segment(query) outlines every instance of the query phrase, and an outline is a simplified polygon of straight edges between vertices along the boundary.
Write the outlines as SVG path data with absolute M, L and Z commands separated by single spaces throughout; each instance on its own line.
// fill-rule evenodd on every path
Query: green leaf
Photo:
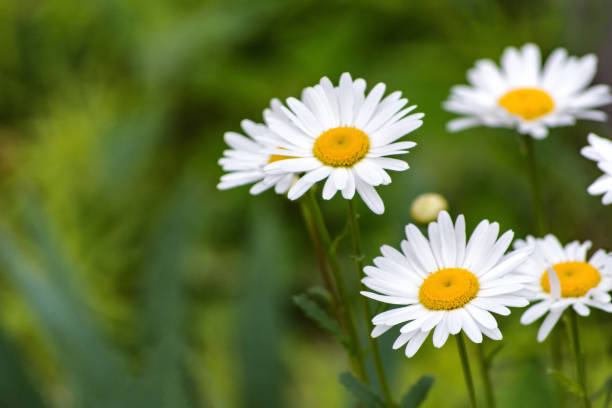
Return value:
M 131 406 L 125 402 L 125 393 L 130 392 L 133 383 L 128 370 L 116 348 L 106 340 L 97 318 L 75 289 L 72 276 L 76 275 L 61 248 L 53 244 L 59 241 L 50 229 L 46 228 L 49 224 L 45 215 L 33 201 L 29 211 L 26 215 L 36 217 L 29 225 L 39 222 L 41 227 L 31 241 L 35 244 L 38 254 L 28 251 L 20 244 L 16 234 L 0 225 L 0 264 L 7 277 L 24 299 L 35 316 L 41 329 L 49 339 L 58 359 L 68 378 L 77 391 L 76 397 L 82 406 L 95 407 L 118 407 Z M 34 261 L 40 257 L 45 261 L 42 265 Z
M 579 384 L 572 379 L 561 371 L 552 369 L 548 369 L 548 373 L 554 376 L 559 383 L 568 391 L 581 398 L 583 397 L 583 393 Z
M 350 373 L 349 372 L 345 372 L 339 375 L 339 380 L 344 387 L 366 408 L 385 408 L 385 403 L 377 393 Z
M 323 329 L 329 331 L 342 345 L 348 349 L 350 349 L 350 345 L 345 335 L 336 321 L 322 308 L 305 294 L 301 294 L 293 296 L 294 303 L 303 311 L 306 316 L 312 320 Z
M 603 408 L 608 408 L 612 400 L 612 375 L 601 385 L 600 389 L 591 394 L 590 399 L 593 403 L 594 402 L 599 399 L 602 395 L 606 395 L 604 403 Z
M 43 408 L 47 406 L 44 402 L 40 394 L 39 386 L 34 383 L 28 374 L 28 369 L 26 361 L 15 346 L 9 342 L 4 333 L 0 330 L 0 407 L 14 407 Z
M 420 406 L 425 400 L 431 387 L 432 387 L 436 379 L 432 376 L 423 375 L 414 385 L 412 385 L 407 393 L 403 398 L 400 405 L 401 408 L 416 408 Z
M 194 236 L 201 222 L 192 217 L 201 201 L 199 196 L 193 192 L 199 189 L 187 179 L 169 199 L 153 232 L 146 259 L 143 287 L 143 300 L 142 319 L 146 339 L 150 349 L 146 356 L 144 381 L 147 393 L 140 402 L 144 406 L 183 408 L 201 405 L 188 393 L 187 350 L 186 312 L 189 298 L 185 290 L 186 255 L 194 245 Z

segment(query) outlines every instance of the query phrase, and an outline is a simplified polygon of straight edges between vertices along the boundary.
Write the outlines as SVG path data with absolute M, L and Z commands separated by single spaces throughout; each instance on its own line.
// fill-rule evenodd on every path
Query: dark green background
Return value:
M 336 378 L 348 366 L 341 347 L 301 314 L 290 297 L 321 284 L 297 205 L 271 192 L 252 198 L 245 187 L 221 193 L 214 188 L 222 173 L 216 162 L 224 150 L 223 131 L 237 130 L 243 117 L 258 121 L 271 98 L 294 96 L 326 74 L 335 82 L 344 71 L 401 91 L 426 114 L 423 127 L 409 136 L 420 144 L 407 156 L 412 169 L 394 176 L 392 185 L 378 189 L 388 209 L 378 217 L 359 202 L 367 263 L 384 243 L 399 246 L 411 202 L 420 192 L 437 191 L 448 197 L 453 214 L 465 213 L 470 230 L 481 219 L 497 220 L 521 237 L 532 231 L 531 202 L 517 136 L 508 130 L 476 129 L 450 135 L 444 129 L 451 116 L 440 108 L 452 85 L 465 82 L 465 72 L 477 58 L 499 58 L 504 47 L 534 41 L 547 53 L 561 45 L 574 54 L 597 53 L 601 58 L 597 82 L 612 83 L 612 4 L 608 1 L 467 0 L 375 1 L 5 0 L 0 3 L 0 405 L 4 407 L 337 407 L 355 404 Z M 612 210 L 586 194 L 586 187 L 600 174 L 595 165 L 578 155 L 590 130 L 610 138 L 610 125 L 582 121 L 577 127 L 553 130 L 547 139 L 537 143 L 538 164 L 544 192 L 546 217 L 552 231 L 564 240 L 591 239 L 596 247 L 612 247 Z M 520 327 L 517 313 L 501 321 L 506 345 L 495 361 L 493 376 L 500 407 L 551 407 L 552 379 L 546 374 L 548 345 L 535 343 L 537 325 Z M 390 349 L 396 330 L 382 337 L 382 349 L 397 399 L 424 372 L 438 377 L 426 407 L 462 407 L 468 404 L 453 342 L 436 351 L 429 340 L 411 361 Z M 611 319 L 596 311 L 582 323 L 591 389 L 596 389 L 612 372 Z M 345 224 L 345 205 L 339 197 L 322 205 L 334 233 Z M 353 292 L 357 291 L 350 258 L 343 256 Z

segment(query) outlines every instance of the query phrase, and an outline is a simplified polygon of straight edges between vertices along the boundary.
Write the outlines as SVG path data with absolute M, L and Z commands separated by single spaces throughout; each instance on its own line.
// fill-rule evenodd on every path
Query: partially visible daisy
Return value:
M 574 241 L 563 247 L 556 237 L 550 234 L 541 239 L 528 236 L 525 241 L 519 239 L 515 243 L 515 248 L 533 247 L 535 250 L 529 260 L 518 268 L 518 272 L 530 278 L 525 288 L 530 292 L 530 300 L 540 301 L 527 309 L 521 318 L 521 323 L 527 325 L 532 323 L 541 317 L 548 313 L 538 331 L 537 339 L 540 343 L 547 337 L 565 310 L 571 306 L 580 316 L 587 316 L 590 312 L 589 306 L 612 312 L 611 296 L 606 292 L 612 290 L 612 257 L 601 249 L 596 251 L 587 262 L 587 252 L 591 246 L 591 242 L 587 241 L 583 243 Z
M 433 343 L 436 348 L 444 345 L 448 337 L 462 331 L 475 343 L 481 343 L 483 334 L 494 340 L 502 340 L 502 335 L 492 314 L 509 315 L 510 311 L 507 306 L 520 307 L 529 304 L 522 294 L 524 277 L 512 272 L 528 258 L 533 249 L 528 247 L 505 254 L 513 239 L 513 231 L 507 231 L 498 239 L 499 225 L 485 220 L 479 223 L 466 246 L 466 234 L 464 217 L 459 215 L 454 225 L 447 211 L 441 211 L 436 222 L 429 223 L 429 241 L 413 223 L 406 227 L 407 240 L 401 242 L 402 253 L 387 245 L 381 247 L 382 256 L 374 259 L 375 267 L 369 266 L 363 269 L 367 276 L 361 282 L 377 293 L 364 291 L 363 295 L 382 302 L 402 306 L 379 314 L 372 319 L 375 326 L 371 336 L 377 337 L 395 325 L 402 324 L 401 333 L 393 345 L 394 350 L 406 345 L 405 355 L 412 358 L 433 329 Z
M 272 187 L 280 194 L 287 192 L 294 180 L 294 175 L 288 172 L 267 176 L 263 169 L 267 164 L 288 158 L 285 155 L 270 153 L 274 149 L 279 147 L 280 139 L 264 125 L 255 123 L 249 120 L 242 120 L 241 127 L 249 137 L 233 132 L 225 132 L 224 139 L 231 149 L 224 151 L 224 157 L 219 160 L 219 164 L 227 173 L 222 176 L 217 188 L 223 190 L 247 184 L 255 183 L 250 190 L 251 194 L 256 195 Z
M 479 60 L 467 75 L 470 86 L 459 85 L 452 88 L 450 98 L 444 104 L 445 110 L 466 116 L 447 123 L 449 131 L 457 131 L 467 128 L 482 125 L 492 127 L 516 128 L 522 134 L 529 134 L 538 140 L 547 136 L 548 128 L 573 125 L 577 119 L 604 121 L 606 117 L 605 113 L 596 109 L 612 102 L 612 97 L 608 85 L 598 85 L 588 88 L 596 73 L 597 57 L 591 54 L 579 58 L 568 55 L 566 49 L 560 48 L 554 50 L 542 68 L 539 48 L 533 44 L 526 44 L 520 50 L 513 47 L 506 48 L 501 58 L 501 69 L 490 59 Z
M 596 161 L 600 169 L 604 174 L 597 179 L 594 183 L 590 185 L 587 191 L 592 195 L 597 195 L 604 194 L 602 200 L 604 205 L 612 204 L 612 141 L 608 139 L 602 138 L 592 133 L 588 135 L 589 146 L 584 147 L 581 151 L 582 155 L 591 160 Z
M 289 172 L 306 172 L 289 190 L 288 197 L 293 200 L 299 198 L 317 182 L 326 179 L 322 194 L 324 199 L 330 199 L 340 190 L 344 199 L 351 199 L 356 191 L 371 210 L 378 214 L 384 213 L 384 204 L 374 187 L 391 183 L 391 178 L 386 170 L 403 171 L 410 168 L 405 161 L 387 157 L 404 153 L 417 144 L 407 141 L 395 142 L 400 138 L 420 127 L 424 113 L 410 114 L 417 106 L 404 107 L 408 101 L 401 97 L 401 92 L 396 91 L 383 98 L 387 86 L 378 82 L 366 96 L 366 82 L 362 79 L 353 80 L 349 73 L 343 73 L 338 86 L 334 86 L 326 76 L 315 86 L 304 89 L 301 99 L 287 98 L 287 107 L 276 101 L 271 108 L 264 112 L 264 118 L 269 128 L 284 139 L 277 154 L 285 154 L 296 158 L 274 162 L 264 168 L 271 174 L 285 174 Z

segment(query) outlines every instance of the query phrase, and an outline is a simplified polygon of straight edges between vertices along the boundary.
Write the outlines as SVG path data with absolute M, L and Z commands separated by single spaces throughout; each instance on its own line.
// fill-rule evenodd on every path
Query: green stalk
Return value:
M 485 392 L 485 396 L 487 403 L 487 408 L 495 408 L 496 405 L 495 400 L 493 388 L 490 373 L 490 363 L 486 361 L 484 350 L 484 342 L 477 345 L 477 354 L 481 377 L 484 386 Z
M 542 237 L 546 232 L 546 228 L 544 216 L 541 192 L 537 168 L 534 140 L 530 135 L 526 134 L 522 136 L 522 144 L 523 152 L 526 157 L 528 169 L 528 182 L 530 186 L 532 199 L 535 227 L 535 233 L 538 237 Z M 553 369 L 557 371 L 562 370 L 562 361 L 561 340 L 559 335 L 554 330 L 551 334 L 550 348 L 551 360 Z M 556 387 L 560 400 L 560 407 L 565 407 L 565 391 L 561 385 L 557 383 Z
M 336 319 L 340 321 L 340 317 L 338 314 L 339 299 L 338 298 L 337 290 L 333 282 L 333 278 L 327 258 L 326 251 L 321 242 L 321 239 L 314 222 L 312 212 L 307 204 L 304 200 L 299 200 L 303 220 L 306 227 L 314 248 L 317 260 L 324 284 L 326 288 L 329 292 L 332 298 L 333 307 L 336 315 Z
M 370 335 L 373 329 L 372 316 L 366 297 L 360 296 L 365 321 L 368 332 L 368 337 L 376 371 L 378 380 L 385 399 L 389 407 L 395 407 L 396 405 L 390 390 L 382 362 L 377 340 Z M 354 200 L 347 200 L 349 221 L 351 231 L 353 250 L 359 287 L 362 288 L 361 279 L 364 266 L 363 261 L 364 256 L 362 252 L 359 228 L 358 219 L 354 204 Z
M 341 316 L 354 352 L 350 356 L 353 369 L 358 377 L 366 383 L 369 382 L 367 376 L 365 365 L 365 360 L 350 307 L 350 299 L 335 250 L 332 244 L 332 241 L 313 189 L 310 190 L 307 199 L 314 226 L 325 250 L 336 286 L 338 294 L 339 306 L 339 315 Z
M 540 185 L 537 170 L 534 141 L 530 135 L 523 135 L 523 139 L 524 153 L 527 159 L 529 183 L 531 190 L 533 204 L 535 227 L 536 234 L 541 237 L 546 231 L 543 213 L 543 208 Z
M 462 365 L 465 380 L 469 398 L 471 408 L 477 408 L 476 395 L 473 381 L 469 364 L 465 343 L 462 332 L 460 332 L 455 336 L 457 343 L 458 351 Z
M 591 408 L 591 403 L 586 382 L 586 373 L 584 357 L 581 351 L 578 326 L 577 313 L 573 310 L 569 310 L 569 319 L 570 323 L 568 328 L 569 332 L 570 342 L 572 343 L 572 347 L 575 364 L 577 380 L 582 392 L 582 404 L 584 408 Z

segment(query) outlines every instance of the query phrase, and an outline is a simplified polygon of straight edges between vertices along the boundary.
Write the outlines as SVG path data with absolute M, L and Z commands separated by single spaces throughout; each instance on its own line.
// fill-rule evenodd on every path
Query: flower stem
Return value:
M 350 307 L 350 298 L 348 294 L 345 281 L 340 268 L 338 259 L 334 248 L 314 191 L 312 188 L 308 195 L 308 203 L 314 226 L 325 250 L 336 286 L 338 295 L 339 305 L 338 315 L 342 317 L 342 322 L 347 332 L 352 347 L 352 351 L 349 355 L 353 369 L 358 377 L 368 384 L 368 380 L 365 365 L 365 360 Z
M 542 236 L 545 232 L 545 223 L 543 214 L 543 210 L 541 192 L 537 168 L 534 141 L 531 136 L 526 134 L 522 136 L 524 152 L 527 160 L 529 183 L 531 190 L 533 205 L 535 227 L 535 231 L 538 236 Z
M 333 278 L 327 258 L 327 253 L 321 242 L 320 235 L 315 225 L 312 212 L 309 206 L 304 200 L 299 200 L 301 213 L 306 227 L 314 248 L 317 260 L 324 284 L 332 298 L 334 311 L 336 315 L 336 319 L 339 321 L 340 317 L 338 314 L 339 301 L 336 287 L 333 282 Z
M 360 296 L 365 321 L 368 332 L 368 337 L 376 371 L 378 380 L 385 399 L 389 407 L 394 407 L 396 406 L 388 384 L 383 365 L 377 340 L 370 335 L 373 329 L 372 316 L 367 300 L 364 296 Z M 352 243 L 358 281 L 361 288 L 361 275 L 364 267 L 363 262 L 364 256 L 362 252 L 358 220 L 358 216 L 355 210 L 354 200 L 347 200 L 348 206 L 348 213 L 349 221 L 352 237 Z
M 537 236 L 542 237 L 546 232 L 546 227 L 543 212 L 543 207 L 539 179 L 538 175 L 534 141 L 530 135 L 526 134 L 522 136 L 522 150 L 527 160 L 528 172 L 528 182 L 530 186 L 533 206 L 533 211 L 535 226 L 534 231 Z M 553 369 L 558 371 L 562 369 L 562 364 L 561 341 L 557 334 L 553 331 L 551 334 L 550 349 Z M 565 406 L 565 390 L 557 383 L 557 395 L 559 395 L 561 408 Z
M 584 408 L 591 408 L 591 403 L 586 383 L 586 373 L 584 357 L 581 351 L 578 326 L 577 315 L 575 311 L 571 310 L 569 314 L 570 327 L 569 328 L 570 340 L 572 344 L 572 348 L 576 367 L 576 372 L 577 380 L 582 391 L 582 400 Z
M 484 350 L 484 342 L 477 345 L 477 351 L 478 363 L 480 367 L 481 378 L 484 385 L 486 399 L 488 408 L 496 408 L 495 399 L 492 384 L 490 373 L 490 363 L 486 361 Z
M 473 381 L 469 364 L 465 343 L 462 332 L 460 332 L 455 336 L 457 343 L 458 351 L 462 365 L 464 376 L 469 397 L 470 403 L 471 408 L 477 408 L 476 399 L 476 395 Z
M 550 334 L 550 346 L 551 358 L 553 370 L 560 372 L 563 370 L 562 339 L 562 326 L 565 323 L 561 320 L 552 331 Z M 559 399 L 559 408 L 566 408 L 566 395 L 567 393 L 565 389 L 559 382 L 555 382 L 556 386 L 556 394 Z

